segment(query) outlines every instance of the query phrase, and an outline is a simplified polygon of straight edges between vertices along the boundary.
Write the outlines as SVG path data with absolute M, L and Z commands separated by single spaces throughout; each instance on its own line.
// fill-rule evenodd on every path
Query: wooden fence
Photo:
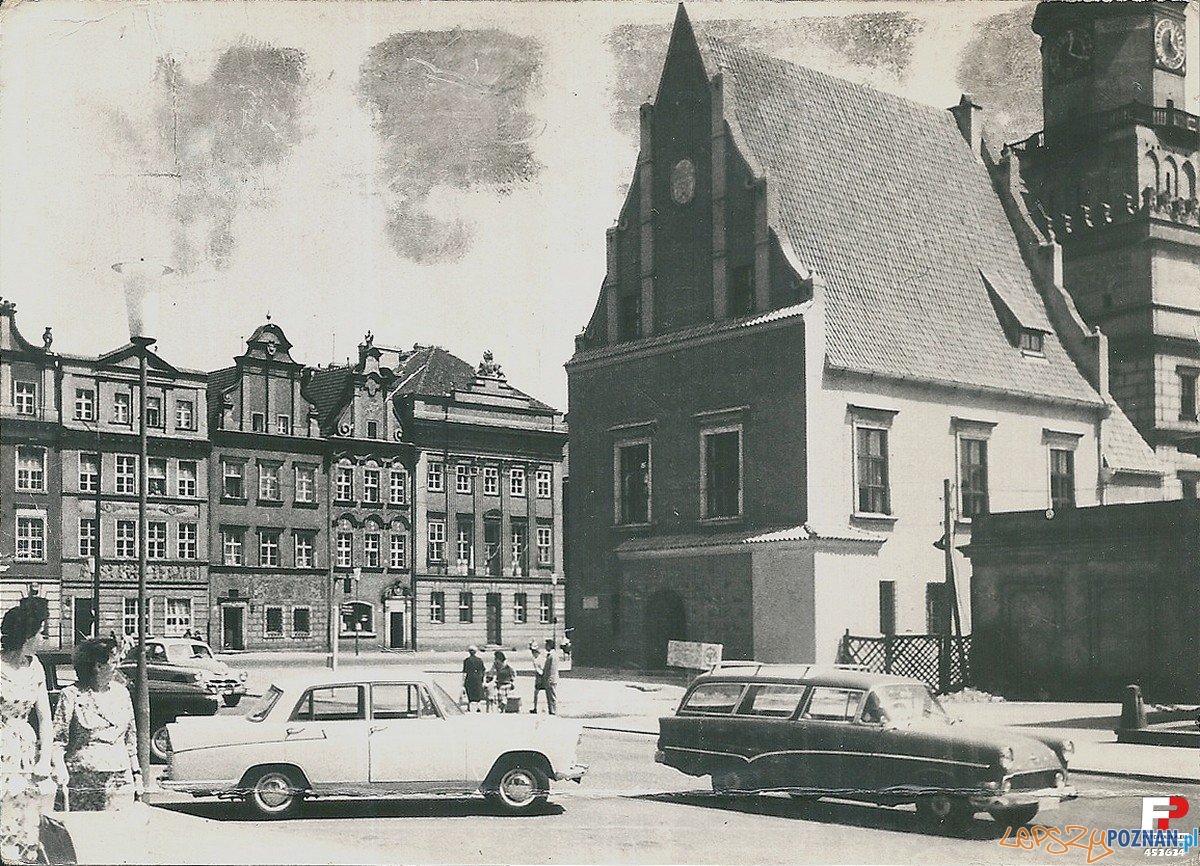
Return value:
M 967 636 L 957 639 L 949 635 L 931 634 L 902 634 L 877 637 L 852 635 L 847 631 L 839 642 L 838 663 L 860 665 L 868 670 L 922 679 L 932 690 L 940 694 L 957 691 L 971 684 L 969 661 L 970 657 L 971 637 Z

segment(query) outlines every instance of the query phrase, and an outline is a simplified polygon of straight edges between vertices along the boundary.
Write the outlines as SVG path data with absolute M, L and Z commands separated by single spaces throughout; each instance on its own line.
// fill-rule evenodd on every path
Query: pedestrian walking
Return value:
M 48 602 L 40 596 L 30 596 L 21 599 L 17 606 L 7 611 L 0 622 L 0 859 L 7 864 L 37 863 L 42 814 L 50 807 L 58 782 L 65 781 L 65 773 L 52 760 L 52 726 L 44 667 L 36 655 L 42 641 L 42 631 L 49 614 Z
M 88 639 L 76 648 L 73 660 L 77 681 L 61 691 L 55 714 L 55 744 L 62 751 L 70 777 L 68 788 L 71 808 L 77 811 L 99 811 L 124 808 L 140 796 L 143 790 L 141 772 L 137 755 L 137 738 L 132 701 L 123 679 L 118 678 L 117 646 L 109 639 Z
M 485 698 L 484 682 L 485 678 L 485 664 L 477 655 L 478 651 L 477 647 L 473 645 L 468 648 L 468 656 L 464 659 L 462 668 L 463 674 L 463 690 L 466 696 L 467 706 L 468 711 L 480 712 Z
M 488 672 L 487 677 L 488 681 L 493 684 L 497 703 L 500 712 L 508 712 L 508 706 L 515 684 L 515 672 L 511 666 L 506 660 L 506 654 L 498 649 L 494 654 L 494 661 L 492 667 Z
M 548 714 L 556 714 L 557 706 L 556 693 L 559 680 L 559 662 L 555 645 L 553 640 L 547 639 L 545 643 L 546 652 L 542 678 L 543 682 L 543 689 L 545 693 L 547 710 Z
M 535 641 L 531 641 L 529 645 L 532 657 L 532 664 L 534 672 L 534 682 L 533 703 L 530 712 L 535 714 L 538 709 L 538 700 L 539 692 L 544 691 L 543 673 L 545 660 L 542 656 L 540 647 Z

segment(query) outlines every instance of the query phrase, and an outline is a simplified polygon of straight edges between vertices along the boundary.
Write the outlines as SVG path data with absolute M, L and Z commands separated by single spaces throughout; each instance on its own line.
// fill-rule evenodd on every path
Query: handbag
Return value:
M 75 848 L 69 832 L 64 824 L 59 820 L 48 815 L 42 815 L 39 830 L 39 864 L 74 864 L 78 862 Z

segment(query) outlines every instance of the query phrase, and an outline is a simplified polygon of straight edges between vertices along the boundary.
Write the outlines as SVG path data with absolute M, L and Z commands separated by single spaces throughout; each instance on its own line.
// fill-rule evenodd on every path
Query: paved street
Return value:
M 927 863 L 1087 863 L 1087 852 L 1076 850 L 1056 856 L 1002 846 L 1002 830 L 982 815 L 960 836 L 937 836 L 922 831 L 911 808 L 890 809 L 833 801 L 806 803 L 772 795 L 731 802 L 708 795 L 707 780 L 695 780 L 653 763 L 654 737 L 588 730 L 581 748 L 581 757 L 591 768 L 582 785 L 558 784 L 547 813 L 522 820 L 498 815 L 481 799 L 308 802 L 302 816 L 288 823 L 288 831 L 322 841 L 343 839 L 349 860 L 360 850 L 366 863 L 376 857 L 397 862 L 555 862 L 694 863 L 698 862 Z M 1125 828 L 1138 826 L 1142 794 L 1178 794 L 1200 803 L 1200 786 L 1185 787 L 1078 776 L 1079 800 L 1040 815 L 1036 822 L 1055 827 Z M 171 809 L 244 827 L 258 824 L 245 819 L 238 803 L 191 801 L 171 804 Z M 1141 851 L 1117 852 L 1102 858 L 1105 863 L 1145 861 Z

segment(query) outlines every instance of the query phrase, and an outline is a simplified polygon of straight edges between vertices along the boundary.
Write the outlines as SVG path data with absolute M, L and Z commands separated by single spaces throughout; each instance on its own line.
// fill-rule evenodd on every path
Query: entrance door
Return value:
M 92 599 L 88 597 L 75 597 L 73 607 L 73 642 L 77 643 L 93 635 L 94 621 L 92 610 Z
M 222 648 L 228 650 L 245 650 L 244 620 L 244 607 L 231 605 L 221 607 L 222 619 Z
M 502 641 L 501 595 L 497 593 L 488 593 L 486 599 L 487 633 L 487 642 L 491 645 L 500 645 Z
M 665 590 L 652 595 L 646 604 L 645 637 L 645 665 L 651 669 L 666 668 L 668 644 L 670 640 L 686 640 L 687 636 L 685 607 L 682 599 L 676 592 Z
M 403 648 L 407 646 L 406 618 L 403 610 L 389 610 L 389 648 Z

